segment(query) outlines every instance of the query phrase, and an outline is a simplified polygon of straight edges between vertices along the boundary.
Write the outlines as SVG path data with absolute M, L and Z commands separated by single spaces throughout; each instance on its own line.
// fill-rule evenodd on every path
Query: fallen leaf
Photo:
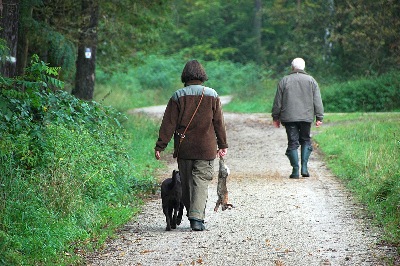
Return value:
M 152 252 L 154 252 L 154 250 L 144 250 L 140 252 L 140 254 L 144 254 Z

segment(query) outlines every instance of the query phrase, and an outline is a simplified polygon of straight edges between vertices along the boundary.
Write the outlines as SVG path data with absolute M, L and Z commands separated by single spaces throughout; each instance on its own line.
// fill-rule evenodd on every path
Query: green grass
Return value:
M 386 241 L 396 244 L 400 244 L 400 132 L 400 113 L 357 113 L 353 114 L 328 114 L 326 124 L 314 138 L 325 155 L 329 167 L 335 175 L 344 180 L 351 190 L 361 202 L 366 205 L 375 222 L 384 228 Z

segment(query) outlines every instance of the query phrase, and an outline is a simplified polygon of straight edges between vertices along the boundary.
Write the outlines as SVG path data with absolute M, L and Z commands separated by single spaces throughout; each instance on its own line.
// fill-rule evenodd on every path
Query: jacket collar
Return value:
M 185 84 L 185 86 L 194 85 L 201 85 L 204 83 L 199 80 L 189 80 L 191 81 L 187 81 Z
M 305 70 L 296 69 L 294 70 L 293 70 L 289 73 L 291 74 L 300 73 L 308 75 L 309 74 L 304 71 Z

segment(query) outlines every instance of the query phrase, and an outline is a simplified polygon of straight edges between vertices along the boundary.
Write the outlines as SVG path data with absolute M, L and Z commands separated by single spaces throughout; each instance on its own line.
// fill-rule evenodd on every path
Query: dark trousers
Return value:
M 282 124 L 285 126 L 287 135 L 288 143 L 287 151 L 288 150 L 296 150 L 301 145 L 311 146 L 311 136 L 310 138 L 311 123 L 307 122 L 286 122 Z

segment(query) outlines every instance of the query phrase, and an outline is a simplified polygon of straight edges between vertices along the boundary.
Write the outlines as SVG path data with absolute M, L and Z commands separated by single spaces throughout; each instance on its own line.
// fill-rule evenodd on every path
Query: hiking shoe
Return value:
M 190 220 L 190 225 L 192 230 L 195 231 L 201 231 L 205 230 L 205 226 L 204 226 L 203 222 L 195 220 Z

